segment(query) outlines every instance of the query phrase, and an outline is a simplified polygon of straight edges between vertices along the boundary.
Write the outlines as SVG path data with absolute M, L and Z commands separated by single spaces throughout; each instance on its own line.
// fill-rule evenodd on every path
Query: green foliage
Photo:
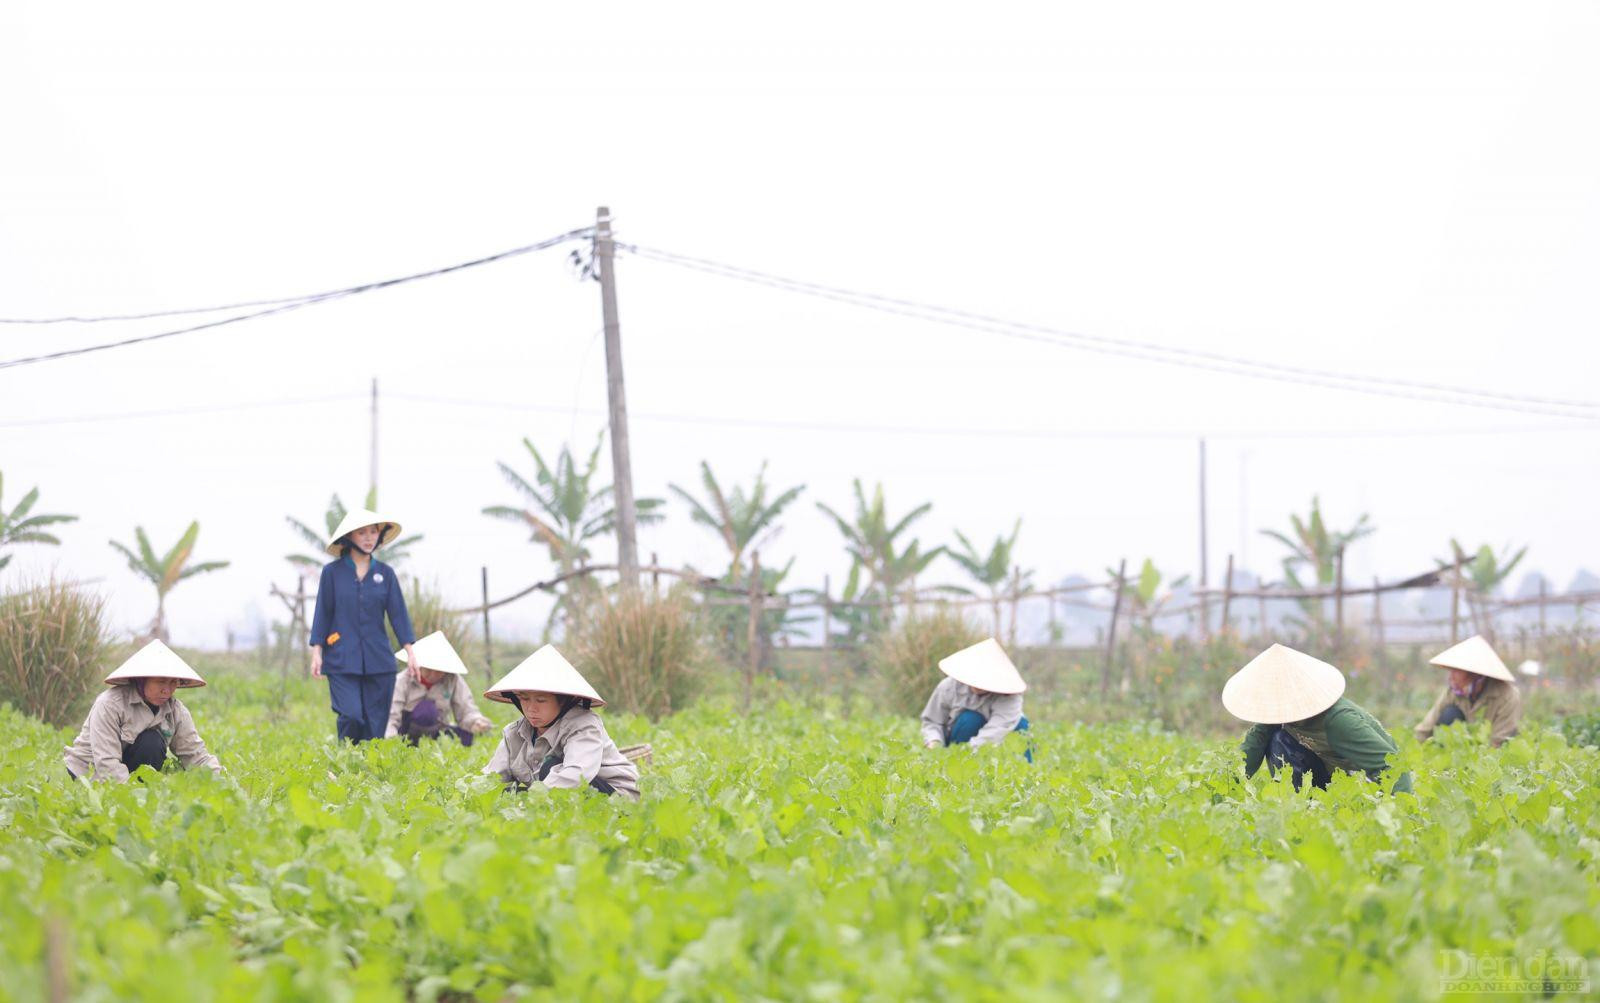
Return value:
M 997 537 L 987 555 L 982 555 L 959 529 L 955 534 L 961 549 L 947 551 L 952 559 L 975 580 L 988 589 L 993 619 L 993 634 L 998 638 L 1001 634 L 1001 603 L 1007 593 L 1008 583 L 1012 593 L 1019 593 L 1032 588 L 1032 572 L 1024 570 L 1014 563 L 1015 546 L 1020 532 L 1020 517 L 1016 522 L 1010 537 Z M 1013 613 L 1013 635 L 1015 626 Z
M 598 591 L 587 601 L 566 652 L 610 705 L 631 712 L 657 718 L 687 706 L 701 685 L 706 663 L 703 629 L 687 588 L 679 588 L 659 597 L 642 590 Z
M 805 489 L 804 485 L 788 488 L 769 501 L 767 497 L 768 486 L 765 481 L 766 463 L 762 463 L 749 494 L 736 485 L 731 492 L 725 492 L 713 474 L 707 462 L 701 461 L 701 478 L 706 500 L 698 499 L 683 488 L 673 484 L 668 487 L 690 506 L 691 520 L 714 531 L 727 547 L 730 558 L 728 577 L 730 581 L 739 582 L 744 576 L 744 555 L 751 550 L 757 551 L 778 534 L 779 528 L 776 524 L 778 517 Z
M 923 751 L 909 716 L 853 716 L 781 704 L 744 716 L 725 704 L 702 704 L 654 725 L 602 711 L 618 744 L 649 740 L 657 752 L 636 805 L 585 792 L 506 794 L 478 774 L 494 743 L 336 746 L 324 687 L 306 683 L 284 717 L 265 709 L 274 684 L 201 665 L 213 686 L 181 694 L 228 776 L 185 771 L 122 787 L 67 784 L 60 773 L 61 732 L 0 709 L 0 928 L 0 997 L 46 999 L 46 930 L 54 924 L 75 1001 L 363 1000 L 900 1000 L 945 998 L 956 985 L 977 999 L 1435 999 L 1449 952 L 1504 956 L 1600 954 L 1600 756 L 1538 729 L 1494 752 L 1451 734 L 1422 746 L 1401 735 L 1402 755 L 1417 777 L 1417 797 L 1391 797 L 1344 775 L 1326 792 L 1295 794 L 1286 778 L 1241 780 L 1235 739 L 1208 740 L 1124 724 L 1085 726 L 1039 714 L 1029 696 L 1036 763 L 1026 764 L 1015 745 Z M 503 722 L 512 709 L 492 703 L 484 709 Z
M 19 544 L 33 543 L 59 545 L 61 541 L 52 534 L 44 532 L 42 527 L 75 521 L 78 516 L 57 514 L 29 514 L 38 499 L 39 489 L 34 487 L 8 512 L 0 504 L 0 549 Z M 11 561 L 12 555 L 0 553 L 0 570 Z M 0 474 L 0 499 L 3 499 L 3 474 Z
M 74 724 L 93 694 L 98 693 L 110 668 L 112 641 L 106 621 L 104 600 L 96 594 L 53 580 L 35 584 L 24 584 L 0 594 L 0 699 L 8 700 L 19 709 L 59 728 Z
M 1291 553 L 1282 560 L 1286 581 L 1295 589 L 1334 584 L 1338 554 L 1351 544 L 1376 532 L 1367 514 L 1362 514 L 1351 529 L 1342 531 L 1329 529 L 1322 518 L 1319 498 L 1313 496 L 1310 516 L 1303 521 L 1298 515 L 1291 514 L 1292 535 L 1273 530 L 1263 530 L 1262 534 L 1283 544 Z M 1303 582 L 1298 573 L 1302 567 L 1309 567 L 1314 575 L 1312 583 Z
M 130 570 L 153 585 L 157 592 L 158 605 L 155 617 L 149 629 L 149 636 L 167 641 L 164 604 L 167 596 L 178 583 L 198 575 L 226 568 L 230 561 L 217 561 L 189 564 L 199 531 L 198 521 L 193 521 L 175 545 L 163 556 L 157 556 L 143 528 L 135 526 L 138 553 L 118 541 L 109 541 L 111 547 L 120 553 L 128 562 Z
M 941 546 L 924 551 L 918 539 L 901 542 L 911 525 L 931 511 L 932 503 L 923 503 L 896 521 L 888 513 L 881 483 L 877 485 L 870 503 L 858 478 L 852 481 L 856 511 L 853 519 L 848 520 L 827 505 L 819 502 L 818 509 L 833 519 L 844 539 L 853 563 L 845 598 L 890 601 L 900 600 L 903 587 L 914 586 L 915 578 L 947 549 Z M 877 609 L 866 617 L 872 629 L 892 618 L 886 605 L 880 618 Z M 863 569 L 868 577 L 865 583 L 860 582 Z
M 580 472 L 569 447 L 564 443 L 553 468 L 526 436 L 522 441 L 535 466 L 535 480 L 531 483 L 506 462 L 496 463 L 503 476 L 525 499 L 525 506 L 489 506 L 482 509 L 483 514 L 513 522 L 528 529 L 531 542 L 544 545 L 560 575 L 571 572 L 589 562 L 591 541 L 614 533 L 616 516 L 612 500 L 613 486 L 593 487 L 605 435 L 603 430 Z M 589 597 L 594 590 L 592 580 L 586 577 L 572 580 L 553 606 L 544 633 L 548 637 L 555 624 L 567 618 L 570 608 Z M 663 520 L 662 499 L 640 498 L 635 501 L 637 523 L 643 526 Z
M 919 714 L 935 686 L 944 678 L 937 665 L 940 659 L 983 640 L 988 635 L 969 621 L 958 609 L 936 607 L 911 615 L 872 641 L 867 653 L 867 663 L 880 692 L 883 706 L 890 711 L 908 715 Z
M 1559 725 L 1561 732 L 1573 746 L 1600 748 L 1600 710 L 1583 714 L 1572 715 L 1562 719 Z
M 332 559 L 325 549 L 332 535 L 349 511 L 338 494 L 334 493 L 324 514 L 325 532 L 319 533 L 305 523 L 291 516 L 285 517 L 291 528 L 306 545 L 312 548 L 312 554 L 289 554 L 284 558 L 303 573 L 316 570 Z M 386 545 L 378 548 L 373 555 L 376 559 L 392 566 L 399 565 L 410 558 L 410 548 L 424 539 L 422 534 L 413 534 L 392 540 Z M 378 503 L 376 487 L 371 487 L 361 507 L 376 512 Z
M 1526 555 L 1528 547 L 1524 546 L 1513 553 L 1509 544 L 1497 555 L 1491 546 L 1485 543 L 1476 550 L 1470 560 L 1461 569 L 1474 592 L 1481 597 L 1492 596 L 1510 576 Z M 1450 541 L 1453 554 L 1462 555 L 1470 553 L 1453 537 Z M 1451 568 L 1456 562 L 1456 557 L 1437 561 L 1441 568 Z

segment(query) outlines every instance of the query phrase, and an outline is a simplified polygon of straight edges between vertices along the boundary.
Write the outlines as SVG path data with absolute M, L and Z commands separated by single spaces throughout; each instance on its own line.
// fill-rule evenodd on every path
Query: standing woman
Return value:
M 310 633 L 312 676 L 327 676 L 339 739 L 357 742 L 383 737 L 394 688 L 396 664 L 384 627 L 385 614 L 411 665 L 417 665 L 411 648 L 415 638 L 398 579 L 390 566 L 373 558 L 373 551 L 400 536 L 400 525 L 365 509 L 348 512 L 325 549 L 337 558 L 322 568 Z

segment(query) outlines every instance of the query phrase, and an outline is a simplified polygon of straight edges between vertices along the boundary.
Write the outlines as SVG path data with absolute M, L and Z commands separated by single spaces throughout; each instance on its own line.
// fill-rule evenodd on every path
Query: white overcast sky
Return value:
M 781 274 L 1077 331 L 1326 369 L 1553 398 L 1599 400 L 1600 6 L 1586 3 L 1285 4 L 325 5 L 20 3 L 0 9 L 0 317 L 161 309 L 296 294 L 446 265 L 587 225 L 600 203 L 614 207 L 619 239 Z M 851 478 L 882 481 L 895 511 L 932 499 L 922 538 L 945 543 L 954 527 L 988 541 L 1022 516 L 1022 559 L 1048 581 L 1147 556 L 1175 574 L 1197 570 L 1196 437 L 1210 435 L 1211 580 L 1232 551 L 1253 570 L 1276 576 L 1277 548 L 1258 534 L 1319 496 L 1335 524 L 1369 511 L 1379 532 L 1349 558 L 1353 576 L 1414 574 L 1459 539 L 1531 545 L 1530 566 L 1563 587 L 1595 555 L 1600 421 L 1393 399 L 1176 368 L 927 324 L 624 257 L 617 266 L 637 493 L 662 496 L 708 458 L 725 481 L 748 481 L 764 459 L 776 485 L 808 484 L 768 562 L 798 554 L 793 585 L 844 577 L 843 551 L 815 501 L 849 507 Z M 426 538 L 412 565 L 467 604 L 487 563 L 497 595 L 550 572 L 545 556 L 480 507 L 513 500 L 493 461 L 525 462 L 518 440 L 590 448 L 606 406 L 598 286 L 576 281 L 559 250 L 231 328 L 0 373 L 0 461 L 7 508 L 37 483 L 43 511 L 79 513 L 61 548 L 21 548 L 8 577 L 49 571 L 102 580 L 120 627 L 147 622 L 154 600 L 105 543 L 143 525 L 163 548 L 198 517 L 201 557 L 234 565 L 176 592 L 168 609 L 177 641 L 208 644 L 273 608 L 265 588 L 289 581 L 287 513 L 314 521 L 334 491 L 354 501 L 367 487 L 368 381 L 380 379 L 382 507 Z M 3 359 L 177 326 L 157 322 L 0 329 Z M 677 505 L 641 542 L 665 561 L 719 568 L 719 545 Z M 505 631 L 540 620 L 530 603 L 507 611 Z M 232 408 L 170 417 L 121 417 L 137 411 Z

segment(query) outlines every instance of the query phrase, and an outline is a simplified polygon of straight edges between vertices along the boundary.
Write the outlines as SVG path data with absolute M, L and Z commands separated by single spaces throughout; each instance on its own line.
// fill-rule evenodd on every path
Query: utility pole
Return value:
M 601 286 L 606 358 L 610 432 L 620 581 L 626 591 L 638 588 L 638 564 L 636 534 L 636 511 L 631 474 L 631 466 L 614 271 L 614 245 L 611 232 L 611 219 L 608 207 L 598 207 L 594 254 Z
M 379 425 L 378 416 L 378 379 L 374 376 L 371 383 L 370 432 L 370 456 L 369 489 L 371 494 L 376 495 L 378 480 L 378 429 Z
M 1207 493 L 1206 476 L 1206 441 L 1202 437 L 1199 441 L 1199 516 L 1200 564 L 1199 573 L 1201 629 L 1202 639 L 1210 640 L 1209 604 L 1205 591 L 1208 586 L 1208 554 L 1206 497 Z

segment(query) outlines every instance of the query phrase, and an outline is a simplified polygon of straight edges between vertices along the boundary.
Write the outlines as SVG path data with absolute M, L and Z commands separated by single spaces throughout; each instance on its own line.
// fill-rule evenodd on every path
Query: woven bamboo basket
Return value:
M 643 743 L 619 749 L 624 756 L 637 765 L 643 766 L 651 764 L 653 757 L 653 749 L 649 743 Z

